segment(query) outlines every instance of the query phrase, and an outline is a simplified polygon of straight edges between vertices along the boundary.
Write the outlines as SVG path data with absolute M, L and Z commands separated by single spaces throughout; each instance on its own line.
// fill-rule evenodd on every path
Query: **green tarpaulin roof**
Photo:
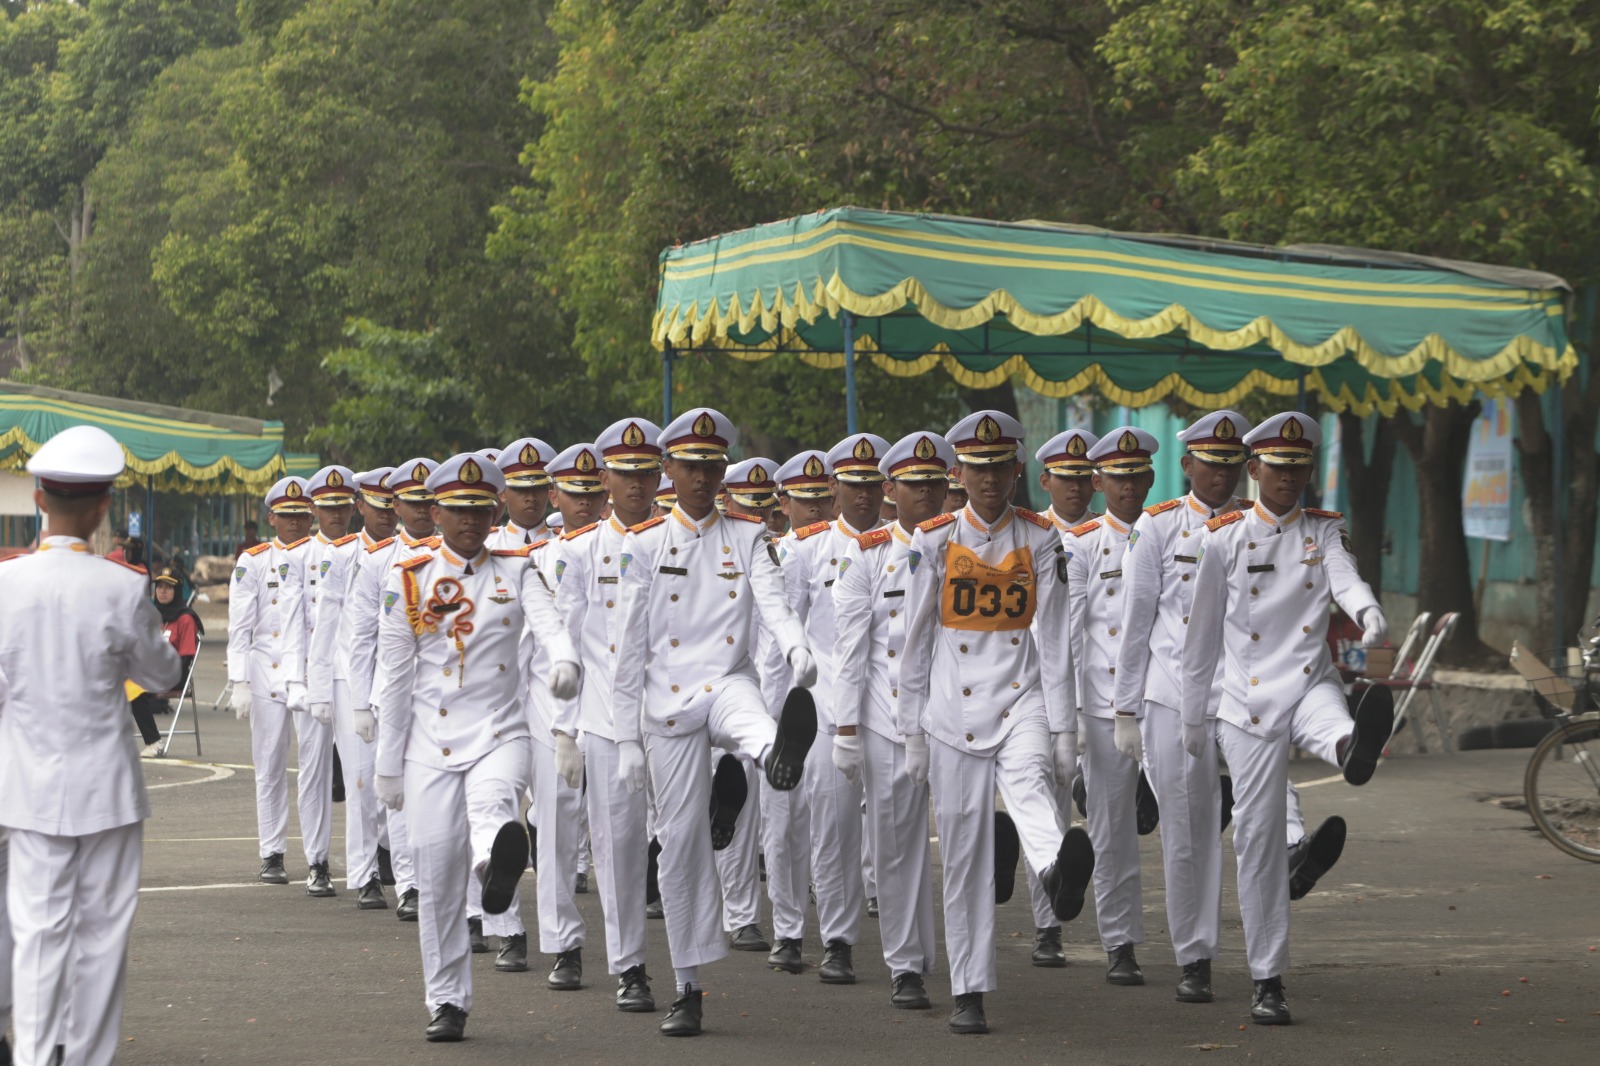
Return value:
M 1293 396 L 1303 384 L 1332 410 L 1365 413 L 1469 400 L 1477 392 L 1506 396 L 1565 377 L 1578 363 L 1565 329 L 1566 283 L 1555 275 L 1375 251 L 1324 246 L 1269 247 L 1182 237 L 1128 234 L 1041 222 L 1010 223 L 844 207 L 755 227 L 664 250 L 652 337 L 657 348 L 721 351 L 746 360 L 792 351 L 814 366 L 839 367 L 844 361 L 843 311 L 854 315 L 855 350 L 892 374 L 910 376 L 942 367 L 966 387 L 989 388 L 1008 378 L 1050 396 L 1097 392 L 1122 405 L 1144 406 L 1174 395 L 1197 406 L 1227 406 L 1253 390 Z
M 129 465 L 121 484 L 145 486 L 148 482 L 161 491 L 263 493 L 286 473 L 282 423 L 215 414 L 0 381 L 0 469 L 21 470 L 38 447 L 61 430 L 84 423 L 105 429 L 121 443 Z

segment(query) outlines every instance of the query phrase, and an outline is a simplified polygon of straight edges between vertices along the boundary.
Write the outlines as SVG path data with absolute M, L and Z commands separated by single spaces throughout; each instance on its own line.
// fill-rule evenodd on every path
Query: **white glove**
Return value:
M 1053 733 L 1053 764 L 1058 788 L 1069 788 L 1075 776 L 1078 759 L 1078 747 L 1076 734 L 1072 732 Z
M 1191 757 L 1200 758 L 1210 740 L 1209 734 L 1204 724 L 1190 724 L 1186 722 L 1182 726 L 1182 741 L 1184 749 Z
M 548 685 L 552 695 L 557 699 L 568 700 L 577 697 L 581 671 L 578 662 L 560 661 L 553 664 L 550 670 Z
M 814 658 L 807 647 L 801 645 L 794 648 L 788 656 L 788 660 L 793 672 L 795 684 L 799 687 L 809 689 L 815 685 L 818 675 L 818 669 Z
M 638 741 L 617 741 L 617 764 L 618 776 L 624 783 L 630 793 L 638 793 L 644 788 L 646 775 L 646 761 L 642 747 Z
M 390 810 L 399 811 L 403 808 L 404 801 L 403 784 L 403 777 L 378 775 L 375 779 L 375 791 L 380 801 Z
M 354 711 L 354 733 L 363 741 L 370 744 L 374 742 L 377 724 L 376 712 L 368 707 Z
M 1388 634 L 1388 625 L 1382 609 L 1375 605 L 1362 612 L 1361 621 L 1363 626 L 1362 647 L 1367 648 L 1374 648 L 1382 646 Z
M 286 685 L 285 703 L 288 710 L 295 713 L 302 713 L 308 710 L 308 702 L 306 685 L 302 682 L 294 681 L 288 681 Z
M 576 789 L 580 786 L 583 770 L 583 757 L 573 737 L 558 732 L 555 736 L 555 751 L 554 755 L 556 774 L 564 780 L 569 788 Z M 558 663 L 557 668 L 570 664 Z
M 847 779 L 853 785 L 861 780 L 863 756 L 862 737 L 858 734 L 848 736 L 840 734 L 833 737 L 832 758 L 833 764 Z
M 253 704 L 253 700 L 249 681 L 235 681 L 231 683 L 230 708 L 238 720 L 245 721 L 249 719 Z
M 1120 753 L 1136 762 L 1141 761 L 1143 753 L 1141 733 L 1137 718 L 1132 715 L 1117 713 L 1114 717 L 1114 745 Z
M 919 787 L 927 783 L 929 772 L 929 748 L 926 733 L 906 736 L 905 751 L 905 767 L 907 776 L 914 785 Z
M 317 722 L 326 725 L 331 724 L 332 712 L 331 703 L 323 702 L 312 702 L 310 706 L 310 714 Z

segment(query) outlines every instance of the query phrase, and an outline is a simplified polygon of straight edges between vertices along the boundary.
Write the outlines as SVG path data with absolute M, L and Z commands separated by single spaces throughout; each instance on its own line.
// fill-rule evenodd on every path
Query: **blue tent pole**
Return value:
M 673 416 L 673 401 L 672 397 L 673 381 L 673 364 L 675 356 L 674 349 L 670 341 L 664 344 L 662 356 L 663 370 L 663 413 L 662 426 L 665 427 L 671 423 Z
M 845 366 L 847 411 L 847 434 L 855 434 L 857 430 L 857 393 L 854 336 L 855 319 L 850 311 L 842 311 L 841 318 Z
M 1565 500 L 1567 489 L 1565 478 L 1566 423 L 1563 387 L 1558 383 L 1548 392 L 1553 398 L 1553 430 L 1551 436 L 1554 525 L 1552 549 L 1553 572 L 1556 576 L 1552 597 L 1554 640 L 1551 647 L 1564 648 L 1569 640 L 1575 639 L 1574 634 L 1563 631 L 1564 596 L 1563 589 L 1566 582 L 1563 547 L 1566 534 L 1566 513 Z M 1588 589 L 1588 574 L 1576 580 L 1576 588 Z

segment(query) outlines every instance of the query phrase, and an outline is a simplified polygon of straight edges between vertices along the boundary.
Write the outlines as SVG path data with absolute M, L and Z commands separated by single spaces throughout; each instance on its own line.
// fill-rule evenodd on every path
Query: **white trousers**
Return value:
M 1220 720 L 1217 726 L 1218 742 L 1232 774 L 1234 794 L 1233 844 L 1236 855 L 1238 894 L 1245 936 L 1247 960 L 1254 980 L 1282 975 L 1289 964 L 1288 943 L 1290 908 L 1285 796 L 1290 742 L 1288 734 L 1270 740 L 1255 736 Z
M 995 972 L 994 928 L 993 815 L 997 787 L 1017 828 L 1024 853 L 1036 869 L 1047 869 L 1055 860 L 1066 825 L 1054 799 L 1051 740 L 1041 701 L 1021 713 L 1025 716 L 997 749 L 979 755 L 957 750 L 930 736 L 930 780 L 937 828 L 943 854 L 945 938 L 953 995 L 991 991 L 998 987 Z
M 1217 956 L 1220 929 L 1222 862 L 1220 777 L 1215 739 L 1216 719 L 1206 719 L 1208 739 L 1199 758 L 1191 757 L 1182 746 L 1182 718 L 1177 710 L 1146 700 L 1142 728 L 1146 770 L 1161 811 L 1160 833 L 1165 879 L 1168 926 L 1176 960 L 1180 966 Z
M 9 859 L 9 848 L 6 829 L 0 827 L 0 1034 L 8 1028 L 13 1003 L 12 978 L 13 941 L 6 900 Z
M 646 834 L 646 793 L 630 793 L 617 772 L 617 744 L 605 738 L 590 733 L 585 739 L 586 798 L 594 860 L 594 880 L 601 900 L 609 972 L 615 975 L 646 961 L 645 887 L 649 838 Z
M 253 698 L 250 718 L 253 760 L 255 767 L 260 858 L 286 853 L 288 814 L 288 786 L 287 759 L 291 717 L 297 742 L 299 774 L 296 787 L 304 854 L 307 865 L 327 860 L 331 835 L 333 727 L 319 723 L 307 712 L 291 713 L 282 702 Z
M 832 735 L 820 730 L 807 756 L 802 788 L 807 791 L 810 814 L 810 844 L 812 880 L 815 886 L 818 930 L 824 945 L 837 940 L 852 945 L 858 940 L 865 898 L 862 871 L 862 810 L 863 788 L 860 782 L 853 784 L 832 763 Z
M 585 944 L 586 926 L 575 900 L 575 882 L 578 856 L 584 840 L 582 781 L 578 789 L 571 788 L 556 773 L 553 748 L 532 740 L 532 789 L 534 796 L 534 822 L 538 829 L 536 898 L 538 913 L 540 951 L 551 955 L 581 947 Z
M 1337 683 L 1325 682 L 1316 686 L 1304 697 L 1291 716 L 1290 743 L 1339 769 L 1338 744 L 1352 732 L 1353 724 L 1346 695 Z M 1287 787 L 1287 803 L 1286 838 L 1288 846 L 1293 847 L 1305 838 L 1306 832 L 1297 790 L 1291 782 Z
M 404 811 L 392 811 L 380 805 L 381 841 L 391 852 L 391 865 L 395 878 L 397 895 L 402 895 L 407 891 L 417 887 L 416 873 L 407 831 L 407 816 Z
M 142 856 L 142 821 L 81 837 L 52 836 L 18 829 L 9 830 L 10 869 L 7 884 L 7 908 L 14 940 L 12 978 L 14 989 L 15 1062 L 20 1066 L 43 1066 L 52 1061 L 56 1044 L 65 1044 L 65 1061 L 76 1066 L 111 1064 L 117 1055 L 125 986 L 127 945 L 136 907 Z
M 1033 865 L 1024 856 L 1023 865 L 1036 929 L 1058 928 L 1061 923 L 1055 916 L 1051 902 Z M 1070 826 L 1073 820 L 1073 808 L 1070 783 L 1061 787 L 1051 787 L 1065 827 Z
M 712 745 L 762 763 L 773 742 L 777 726 L 767 713 L 756 684 L 744 679 L 728 680 L 712 706 L 706 728 L 671 738 L 646 733 L 643 741 L 657 808 L 656 836 L 662 848 L 658 859 L 658 879 L 665 915 L 670 955 L 673 968 L 687 968 L 719 960 L 727 955 L 727 942 L 720 928 L 721 903 L 709 823 L 711 776 L 706 770 Z
M 766 861 L 768 897 L 772 908 L 773 933 L 774 939 L 802 939 L 809 905 L 809 888 L 811 880 L 810 831 L 810 806 L 804 785 L 791 791 L 773 790 L 763 775 L 761 783 L 762 851 Z
M 520 820 L 522 793 L 528 788 L 530 738 L 521 737 L 508 741 L 462 770 L 441 770 L 411 761 L 405 763 L 404 784 L 407 827 L 419 885 L 419 930 L 426 1005 L 430 1013 L 446 1002 L 470 1012 L 472 1004 L 471 956 L 467 925 L 467 888 L 469 881 L 479 881 L 495 834 L 504 822 Z
M 863 727 L 863 784 L 866 796 L 866 836 L 879 895 L 879 924 L 884 962 L 892 974 L 930 974 L 936 951 L 930 850 L 927 785 L 915 786 L 905 772 L 905 747 L 894 739 Z
M 334 681 L 332 696 L 334 741 L 342 770 L 346 800 L 344 804 L 347 882 L 348 889 L 355 891 L 378 875 L 377 850 L 380 842 L 382 805 L 374 788 L 376 745 L 365 742 L 354 732 L 354 710 L 350 705 L 347 682 Z
M 723 902 L 723 929 L 730 934 L 748 925 L 758 924 L 760 889 L 759 846 L 762 826 L 761 817 L 760 783 L 764 776 L 752 760 L 738 759 L 746 779 L 747 800 L 737 820 L 732 841 L 727 848 L 714 853 Z M 724 752 L 715 748 L 711 751 L 713 770 Z
M 1094 884 L 1097 921 L 1103 948 L 1108 952 L 1120 946 L 1144 942 L 1141 875 L 1137 829 L 1136 798 L 1140 764 L 1119 752 L 1114 745 L 1114 723 L 1112 719 L 1081 715 L 1079 725 L 1087 740 L 1083 758 L 1088 831 L 1095 851 Z

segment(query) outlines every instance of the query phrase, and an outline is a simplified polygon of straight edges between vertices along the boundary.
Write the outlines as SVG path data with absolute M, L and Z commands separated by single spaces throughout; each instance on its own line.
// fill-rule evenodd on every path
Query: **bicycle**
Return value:
M 1555 665 L 1546 664 L 1538 655 L 1516 643 L 1510 662 L 1532 686 L 1540 714 L 1556 722 L 1556 728 L 1542 739 L 1533 752 L 1524 775 L 1524 796 L 1529 814 L 1541 834 L 1565 854 L 1591 862 L 1600 862 L 1600 635 L 1591 635 L 1586 641 L 1581 633 L 1578 647 L 1560 649 L 1551 656 Z M 1600 626 L 1599 619 L 1589 627 L 1592 633 Z

